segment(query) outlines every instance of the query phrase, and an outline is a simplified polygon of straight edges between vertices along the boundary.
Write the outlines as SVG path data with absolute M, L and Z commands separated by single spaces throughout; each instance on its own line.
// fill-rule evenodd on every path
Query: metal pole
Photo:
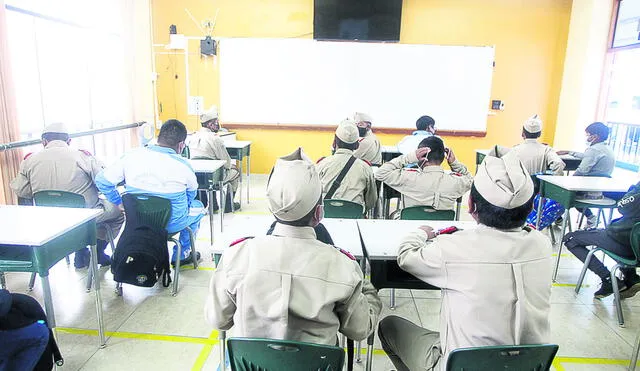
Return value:
M 106 345 L 106 341 L 104 331 L 104 322 L 103 317 L 101 296 L 100 289 L 100 281 L 97 274 L 98 269 L 97 264 L 97 248 L 96 244 L 90 245 L 91 256 L 90 269 L 93 273 L 93 285 L 95 298 L 97 319 L 98 319 L 98 328 L 100 343 L 100 348 L 104 348 Z

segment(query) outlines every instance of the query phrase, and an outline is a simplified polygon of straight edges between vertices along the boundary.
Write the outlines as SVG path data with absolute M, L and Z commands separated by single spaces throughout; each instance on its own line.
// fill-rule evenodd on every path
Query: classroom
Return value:
M 640 185 L 640 0 L 0 0 L 0 370 L 431 370 L 636 370 L 640 345 Z

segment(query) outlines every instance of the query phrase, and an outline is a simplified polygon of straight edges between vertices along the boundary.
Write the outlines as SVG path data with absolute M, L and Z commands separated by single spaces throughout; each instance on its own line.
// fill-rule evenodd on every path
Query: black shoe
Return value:
M 89 267 L 90 259 L 90 253 L 88 249 L 84 248 L 77 251 L 76 252 L 74 256 L 74 267 L 77 269 L 83 269 Z
M 111 258 L 107 255 L 103 253 L 98 256 L 98 264 L 102 267 L 107 267 L 111 265 Z
M 640 292 L 640 276 L 636 275 L 628 278 L 626 276 L 624 282 L 626 288 L 620 290 L 620 295 L 621 299 L 626 299 L 635 296 L 636 293 Z
M 613 294 L 613 290 L 612 283 L 610 277 L 606 277 L 608 278 L 602 280 L 601 286 L 599 290 L 594 293 L 594 298 L 601 299 Z M 626 290 L 626 286 L 624 282 L 616 278 L 618 286 L 620 292 Z
M 193 252 L 191 252 L 188 257 L 180 261 L 180 266 L 188 265 L 193 263 Z M 200 252 L 197 252 L 197 261 L 200 262 L 201 260 L 201 256 Z M 171 263 L 172 267 L 175 267 L 175 261 L 172 261 Z
M 240 210 L 241 204 L 237 202 L 233 202 L 233 211 L 237 211 Z M 228 202 L 227 201 L 227 205 L 225 208 L 225 213 L 229 213 L 232 212 L 230 203 Z

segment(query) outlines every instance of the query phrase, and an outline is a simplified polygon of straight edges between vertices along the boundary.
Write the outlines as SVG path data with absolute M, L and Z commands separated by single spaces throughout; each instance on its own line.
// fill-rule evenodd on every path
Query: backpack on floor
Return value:
M 164 287 L 168 287 L 171 282 L 169 256 L 167 245 L 167 233 L 165 229 L 160 230 L 140 223 L 137 217 L 134 198 L 125 194 L 122 199 L 125 207 L 126 221 L 125 227 L 119 240 L 112 258 L 111 270 L 115 281 L 143 287 L 152 287 L 161 279 Z

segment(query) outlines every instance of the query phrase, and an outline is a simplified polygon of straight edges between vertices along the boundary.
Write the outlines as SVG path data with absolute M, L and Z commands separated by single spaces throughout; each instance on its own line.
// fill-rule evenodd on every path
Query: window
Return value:
M 640 43 L 640 1 L 636 0 L 621 0 L 619 3 L 612 43 L 612 47 L 622 47 Z

